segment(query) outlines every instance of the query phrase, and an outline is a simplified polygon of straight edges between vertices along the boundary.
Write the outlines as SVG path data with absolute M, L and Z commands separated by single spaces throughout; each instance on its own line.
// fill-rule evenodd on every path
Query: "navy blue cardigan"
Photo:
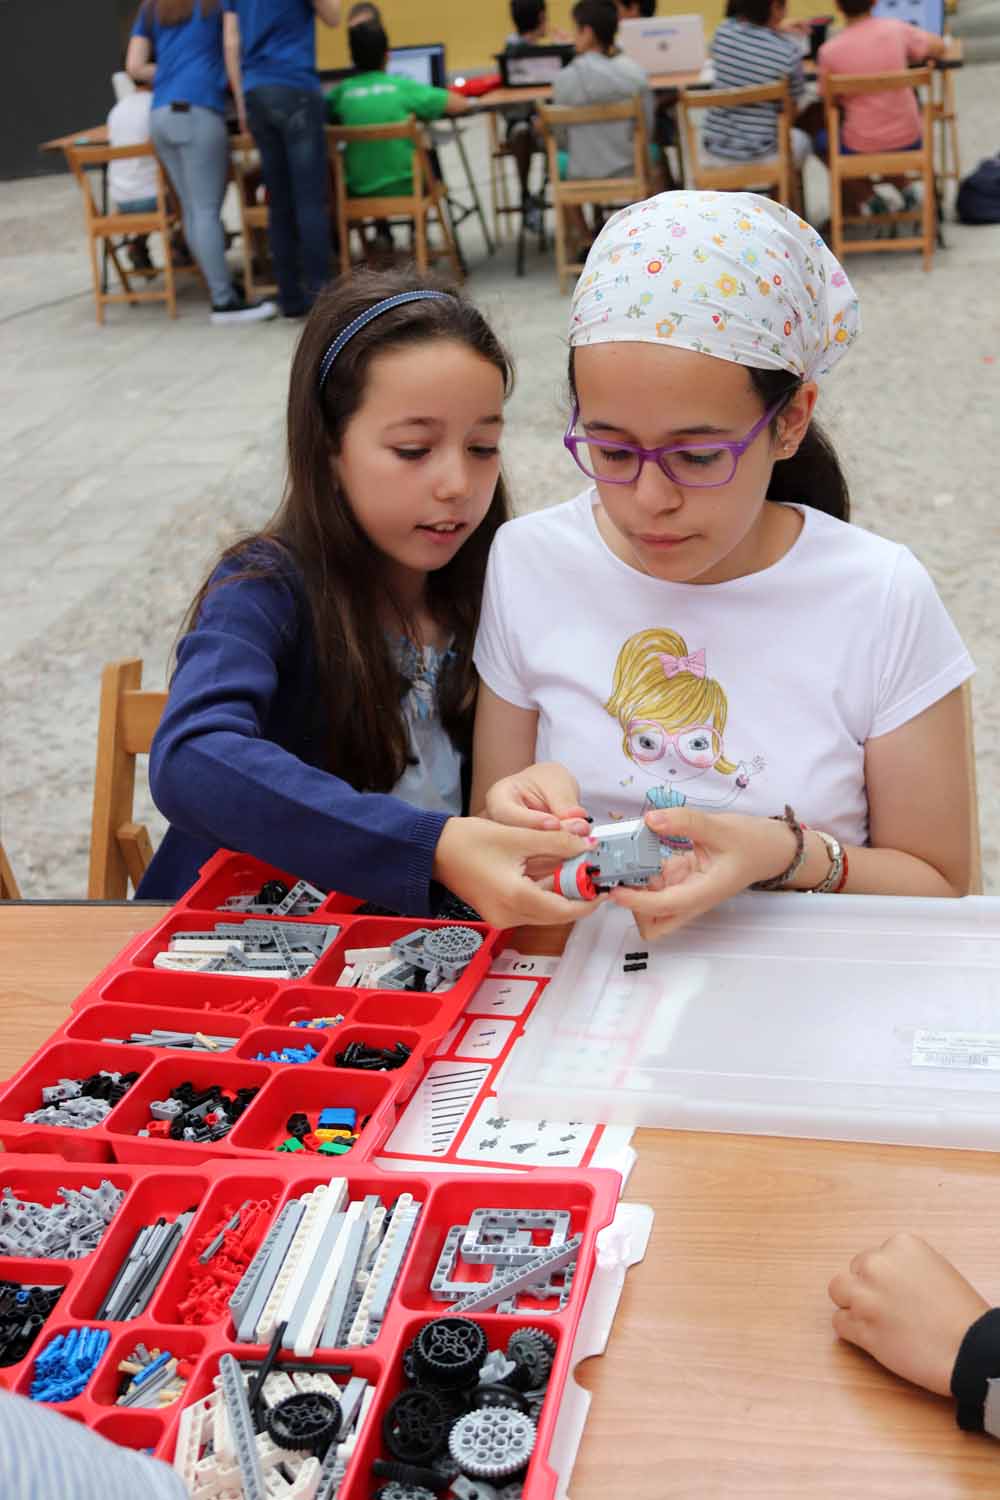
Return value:
M 337 889 L 412 915 L 428 915 L 433 857 L 447 814 L 417 809 L 388 794 L 359 792 L 329 772 L 329 738 L 320 701 L 312 627 L 300 577 L 289 564 L 265 577 L 222 582 L 209 590 L 194 629 L 180 642 L 167 705 L 150 753 L 150 785 L 154 802 L 171 824 L 136 893 L 147 899 L 176 899 L 190 887 L 205 861 L 221 847 L 248 853 L 325 889 Z M 232 562 L 217 571 L 216 580 L 238 570 Z

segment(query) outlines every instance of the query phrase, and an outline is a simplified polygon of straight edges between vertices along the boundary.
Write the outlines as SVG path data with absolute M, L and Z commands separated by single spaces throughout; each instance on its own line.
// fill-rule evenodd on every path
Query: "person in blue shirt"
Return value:
M 221 0 L 142 0 L 126 53 L 126 69 L 136 82 L 153 84 L 150 136 L 180 201 L 186 240 L 207 282 L 212 302 L 211 322 L 219 324 L 265 320 L 277 313 L 273 302 L 248 304 L 231 279 L 225 257 L 225 238 L 220 215 L 229 172 L 229 148 L 225 122 L 226 78 L 223 54 Z
M 340 21 L 340 0 L 224 0 L 224 48 L 242 129 L 251 132 L 258 148 L 269 201 L 269 234 L 282 314 L 287 317 L 303 317 L 330 275 L 331 243 L 328 202 L 329 170 L 324 127 L 324 105 L 316 65 L 315 18 L 335 27 Z
M 407 273 L 367 273 L 341 279 L 319 295 L 292 358 L 287 415 L 288 481 L 281 507 L 266 529 L 228 549 L 194 601 L 150 759 L 150 791 L 170 826 L 139 887 L 139 897 L 177 899 L 220 846 L 248 853 L 313 883 L 419 917 L 435 911 L 442 886 L 498 925 L 568 921 L 593 908 L 542 889 L 533 878 L 590 847 L 567 814 L 526 831 L 467 815 L 469 754 L 478 681 L 471 655 L 491 539 L 508 513 L 498 446 L 512 372 L 508 357 L 480 312 L 459 294 Z

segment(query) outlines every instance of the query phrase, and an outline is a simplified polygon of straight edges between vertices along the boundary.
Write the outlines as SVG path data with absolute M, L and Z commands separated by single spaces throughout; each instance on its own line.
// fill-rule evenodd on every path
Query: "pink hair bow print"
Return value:
M 706 678 L 706 653 L 704 647 L 688 656 L 677 656 L 667 653 L 658 653 L 666 678 L 672 678 L 682 672 L 688 672 L 699 678 Z

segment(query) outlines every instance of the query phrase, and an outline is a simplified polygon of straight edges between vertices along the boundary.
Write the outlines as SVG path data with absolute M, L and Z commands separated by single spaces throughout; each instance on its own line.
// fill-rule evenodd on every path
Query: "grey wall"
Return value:
M 103 122 L 114 101 L 109 76 L 122 65 L 128 34 L 139 0 L 0 0 L 0 180 L 66 169 L 61 153 L 40 153 L 38 142 Z

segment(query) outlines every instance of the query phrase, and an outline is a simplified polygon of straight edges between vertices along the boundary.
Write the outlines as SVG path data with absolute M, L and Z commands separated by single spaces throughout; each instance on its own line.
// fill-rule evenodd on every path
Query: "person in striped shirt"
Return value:
M 803 67 L 805 45 L 801 36 L 785 28 L 786 0 L 729 0 L 726 17 L 716 29 L 711 48 L 716 88 L 727 89 L 767 85 L 788 77 L 793 101 L 803 105 L 806 88 Z M 706 115 L 703 146 L 708 155 L 726 161 L 748 161 L 775 156 L 778 150 L 777 105 L 762 103 L 739 108 L 709 110 Z M 792 144 L 796 165 L 800 167 L 811 148 L 811 137 L 803 130 L 792 127 Z

